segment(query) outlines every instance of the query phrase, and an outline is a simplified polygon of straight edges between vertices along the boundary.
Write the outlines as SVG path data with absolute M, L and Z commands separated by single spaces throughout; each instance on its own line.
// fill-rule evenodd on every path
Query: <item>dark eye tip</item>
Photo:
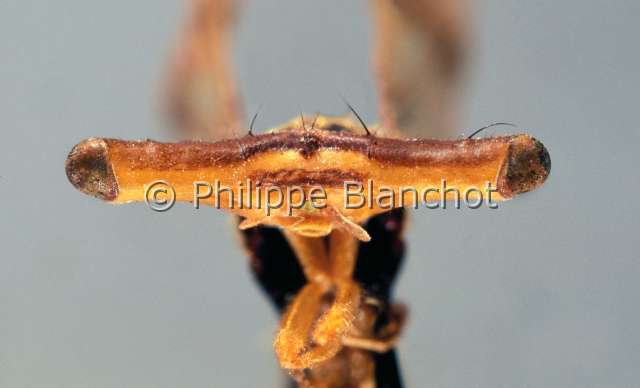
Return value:
M 551 168 L 551 160 L 550 155 L 547 149 L 541 142 L 534 138 L 535 143 L 538 148 L 538 157 L 539 155 L 540 162 L 546 173 L 545 176 L 545 180 L 546 178 L 550 174 Z
M 509 192 L 513 195 L 531 191 L 539 187 L 545 182 L 549 175 L 551 170 L 551 160 L 549 152 L 542 142 L 529 136 L 523 135 L 514 138 L 511 143 L 509 152 L 508 163 L 503 181 L 504 183 L 503 192 Z
M 117 183 L 109 161 L 107 144 L 105 140 L 97 138 L 89 138 L 77 144 L 70 152 L 65 162 L 65 169 L 67 177 L 74 187 L 84 193 L 106 201 L 112 201 L 117 197 L 118 193 Z

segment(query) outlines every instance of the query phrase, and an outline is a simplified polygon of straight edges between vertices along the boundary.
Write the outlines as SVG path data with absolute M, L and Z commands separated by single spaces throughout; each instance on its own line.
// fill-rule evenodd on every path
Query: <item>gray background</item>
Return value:
M 277 318 L 252 280 L 227 215 L 211 209 L 196 211 L 186 204 L 160 215 L 140 204 L 114 207 L 80 194 L 67 182 L 62 163 L 73 144 L 88 136 L 170 139 L 171 135 L 158 117 L 157 95 L 167 56 L 184 11 L 179 0 L 86 1 L 2 0 L 0 8 L 0 387 L 272 387 L 281 378 L 271 346 Z M 398 350 L 408 387 L 628 387 L 640 385 L 639 257 L 633 246 L 638 241 L 638 101 L 640 58 L 638 46 L 640 3 L 633 1 L 514 1 L 488 0 L 474 2 L 475 53 L 466 94 L 464 128 L 475 128 L 494 121 L 516 121 L 549 147 L 553 163 L 552 174 L 544 188 L 493 210 L 416 211 L 407 237 L 411 248 L 397 288 L 397 298 L 411 304 L 411 321 Z M 369 65 L 370 32 L 365 1 L 249 0 L 237 36 L 236 63 L 249 116 L 262 101 L 266 104 L 257 126 L 264 128 L 286 121 L 300 111 L 340 114 L 346 110 L 337 95 L 345 94 L 370 122 L 376 119 L 376 98 Z

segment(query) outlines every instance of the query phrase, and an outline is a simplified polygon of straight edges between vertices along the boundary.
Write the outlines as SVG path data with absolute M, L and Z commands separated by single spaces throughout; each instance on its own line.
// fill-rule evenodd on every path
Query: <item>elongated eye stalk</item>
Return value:
M 220 195 L 202 196 L 202 203 L 220 207 L 247 219 L 240 226 L 250 227 L 262 224 L 279 226 L 306 236 L 328 235 L 335 228 L 347 230 L 360 239 L 367 242 L 369 236 L 359 225 L 370 217 L 395 207 L 412 206 L 412 190 L 425 194 L 424 200 L 438 198 L 434 190 L 443 184 L 460 192 L 475 190 L 475 196 L 487 195 L 495 201 L 506 200 L 541 186 L 549 174 L 551 165 L 549 154 L 542 143 L 527 135 L 445 141 L 392 139 L 361 135 L 352 132 L 319 130 L 305 131 L 291 129 L 278 132 L 212 143 L 200 142 L 167 143 L 90 138 L 75 146 L 66 160 L 66 172 L 71 183 L 80 191 L 106 201 L 120 203 L 146 200 L 150 183 L 161 180 L 170 183 L 177 201 L 192 202 L 200 199 L 194 191 L 194 183 L 199 182 L 229 188 Z M 272 200 L 293 186 L 302 189 L 279 203 L 280 207 L 271 207 Z M 393 198 L 383 202 L 373 198 L 384 187 L 391 189 Z M 322 190 L 320 205 L 309 201 L 310 189 L 316 187 Z M 249 193 L 258 189 L 279 188 L 281 192 L 272 191 L 263 196 Z M 351 193 L 345 183 L 361 187 L 360 192 Z M 452 192 L 445 192 L 446 200 L 452 196 Z M 360 202 L 362 206 L 352 206 Z

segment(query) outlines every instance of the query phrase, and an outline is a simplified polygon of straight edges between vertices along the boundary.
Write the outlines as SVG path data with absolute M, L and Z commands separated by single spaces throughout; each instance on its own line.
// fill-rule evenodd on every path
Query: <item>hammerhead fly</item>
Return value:
M 194 182 L 216 180 L 235 188 L 203 202 L 227 210 L 238 217 L 238 224 L 255 278 L 283 318 L 273 344 L 279 363 L 300 387 L 402 387 L 394 350 L 407 316 L 406 306 L 393 302 L 392 286 L 404 255 L 403 229 L 406 215 L 402 206 L 384 206 L 380 203 L 350 209 L 344 204 L 345 181 L 392 187 L 412 186 L 421 189 L 438 185 L 443 179 L 460 190 L 489 183 L 494 189 L 494 200 L 507 200 L 542 185 L 550 172 L 550 156 L 541 142 L 525 134 L 481 139 L 429 140 L 407 138 L 440 134 L 452 127 L 452 106 L 455 83 L 464 51 L 464 9 L 458 1 L 372 0 L 377 37 L 375 64 L 379 78 L 381 123 L 373 134 L 359 118 L 316 116 L 311 123 L 303 115 L 265 134 L 235 135 L 242 126 L 240 102 L 229 64 L 230 30 L 238 8 L 235 0 L 192 0 L 193 12 L 176 55 L 169 83 L 169 109 L 176 125 L 193 136 L 206 137 L 212 142 L 194 141 L 167 143 L 90 138 L 74 146 L 66 161 L 67 176 L 76 189 L 105 201 L 119 203 L 146 200 L 149 184 L 160 180 L 171 184 L 176 201 L 192 202 Z M 240 203 L 237 182 L 252 181 L 264 188 L 302 187 L 294 199 L 302 205 L 293 209 L 275 208 L 265 214 L 264 209 L 272 194 Z M 321 207 L 309 207 L 311 190 L 319 185 L 325 189 Z M 392 194 L 402 200 L 404 194 L 396 189 Z

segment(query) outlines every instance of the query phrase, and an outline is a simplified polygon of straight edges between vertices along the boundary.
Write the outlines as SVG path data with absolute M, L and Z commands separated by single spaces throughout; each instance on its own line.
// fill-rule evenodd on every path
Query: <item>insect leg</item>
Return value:
M 342 337 L 352 325 L 356 317 L 360 305 L 361 295 L 360 288 L 357 283 L 351 280 L 345 280 L 337 282 L 334 301 L 329 309 L 319 320 L 312 334 L 313 340 L 320 345 L 325 345 L 331 341 Z
M 171 69 L 167 82 L 167 108 L 170 118 L 177 129 L 196 137 L 212 140 L 216 140 L 235 137 L 238 130 L 244 126 L 242 122 L 243 111 L 241 98 L 235 79 L 232 63 L 232 32 L 240 2 L 236 0 L 191 0 L 191 11 L 170 65 Z
M 298 259 L 308 280 L 313 283 L 321 285 L 325 291 L 331 288 L 330 263 L 327 254 L 324 239 L 318 238 L 305 237 L 293 232 L 284 230 L 284 234 L 286 238 Z
M 329 237 L 329 257 L 331 261 L 331 272 L 334 278 L 339 279 L 351 279 L 355 267 L 359 242 L 352 234 L 344 230 L 336 229 L 331 234 Z
M 343 345 L 360 349 L 372 351 L 378 353 L 385 353 L 394 348 L 401 335 L 406 322 L 407 315 L 407 310 L 405 306 L 401 304 L 393 304 L 389 313 L 389 319 L 385 326 L 378 330 L 374 337 L 344 336 L 342 340 Z
M 321 286 L 315 283 L 308 283 L 298 294 L 287 309 L 282 319 L 281 327 L 274 342 L 274 347 L 280 363 L 284 368 L 291 369 L 299 369 L 307 367 L 302 357 L 309 345 L 309 334 L 315 321 L 322 303 L 322 298 L 324 293 Z

